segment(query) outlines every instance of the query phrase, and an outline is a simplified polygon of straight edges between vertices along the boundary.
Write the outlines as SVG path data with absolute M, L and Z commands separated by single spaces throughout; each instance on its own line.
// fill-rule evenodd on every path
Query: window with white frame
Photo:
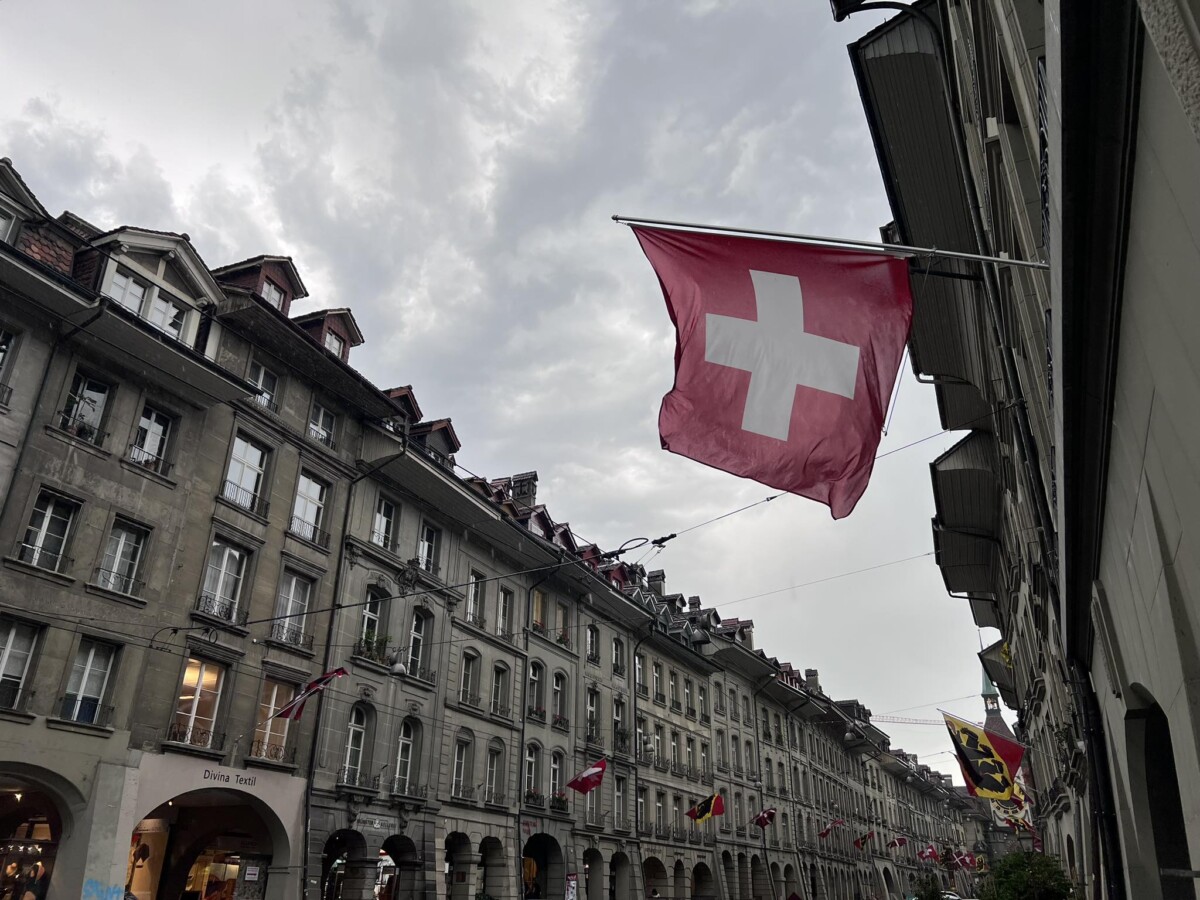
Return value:
M 665 814 L 666 797 L 665 792 L 656 792 L 655 799 L 655 822 L 660 828 L 666 826 Z
M 566 718 L 566 685 L 567 683 L 565 674 L 558 672 L 553 675 L 552 694 L 552 712 L 555 717 Z
M 277 621 L 272 624 L 271 637 L 284 643 L 301 646 L 312 641 L 304 634 L 304 625 L 313 587 L 313 580 L 307 576 L 286 568 L 281 579 L 276 610 Z
M 298 479 L 290 530 L 294 534 L 306 540 L 325 546 L 329 539 L 321 527 L 324 520 L 324 512 L 327 499 L 328 485 L 306 470 L 302 470 Z
M 485 779 L 485 802 L 498 803 L 504 803 L 502 787 L 505 780 L 503 768 L 503 749 L 498 746 L 490 746 L 488 752 Z
M 326 330 L 324 341 L 326 348 L 340 358 L 343 358 L 345 347 L 345 341 L 340 335 L 330 330 Z
M 218 744 L 215 728 L 225 676 L 225 667 L 210 661 L 189 656 L 187 662 L 172 724 L 168 734 L 168 740 L 205 748 Z
M 677 766 L 681 763 L 680 750 L 680 734 L 676 731 L 672 731 L 670 737 L 670 750 L 671 762 Z
M 416 757 L 419 728 L 413 720 L 405 718 L 401 726 L 398 747 L 395 780 L 393 787 L 395 794 L 409 794 L 411 786 L 412 770 Z
M 276 285 L 269 280 L 264 280 L 261 293 L 262 298 L 277 309 L 282 309 L 285 295 Z
M 145 529 L 121 519 L 117 519 L 110 530 L 101 563 L 97 571 L 96 584 L 102 588 L 133 596 L 140 595 L 141 585 L 138 576 L 148 535 Z
M 531 617 L 534 630 L 540 630 L 543 634 L 546 629 L 546 608 L 548 600 L 547 596 L 544 591 L 538 589 L 533 590 Z
M 526 747 L 525 764 L 525 789 L 527 794 L 540 794 L 541 774 L 540 768 L 541 760 L 541 751 L 537 744 L 531 743 Z
M 258 389 L 253 398 L 256 403 L 272 412 L 278 412 L 278 375 L 256 360 L 251 362 L 247 379 Z
M 336 419 L 333 413 L 318 402 L 314 400 L 310 414 L 309 429 L 309 436 L 315 440 L 331 449 L 335 448 L 334 432 Z
M 614 744 L 617 749 L 625 749 L 623 741 L 627 740 L 627 735 L 622 734 L 624 730 L 625 710 L 625 701 L 619 697 L 614 697 L 612 707 L 613 726 L 614 732 Z
M 423 677 L 419 674 L 426 664 L 425 655 L 426 634 L 429 617 L 424 611 L 418 610 L 414 612 L 409 638 L 409 674 L 415 677 Z
M 152 299 L 147 319 L 154 325 L 162 331 L 177 340 L 182 340 L 188 309 L 185 305 L 166 294 L 159 288 Z
M 452 780 L 452 796 L 459 797 L 469 797 L 471 786 L 470 756 L 471 750 L 471 742 L 463 737 L 459 737 L 455 743 Z
M 222 498 L 238 506 L 251 511 L 259 511 L 259 498 L 264 482 L 269 451 L 264 446 L 240 433 L 235 436 L 232 448 L 227 478 L 222 492 Z
M 251 755 L 256 758 L 282 762 L 286 760 L 286 748 L 289 719 L 276 714 L 295 698 L 295 686 L 269 678 L 264 678 L 258 710 L 258 723 L 255 730 L 255 740 L 251 747 Z
M 693 682 L 689 679 L 684 679 L 684 702 L 685 712 L 691 716 L 695 716 L 695 708 L 693 702 Z
M 421 569 L 433 574 L 437 574 L 439 569 L 438 560 L 440 551 L 441 535 L 441 530 L 428 523 L 423 523 L 421 528 L 417 554 L 418 564 Z
M 66 404 L 59 419 L 60 428 L 75 437 L 98 446 L 103 444 L 106 433 L 102 430 L 111 392 L 111 385 L 77 370 L 73 377 Z
M 531 712 L 540 712 L 543 717 L 545 712 L 544 697 L 544 666 L 539 662 L 535 661 L 530 664 L 528 680 L 528 698 Z
M 600 734 L 599 721 L 600 694 L 598 689 L 589 686 L 586 693 L 586 703 L 587 733 L 590 738 L 598 738 Z
M 643 787 L 637 788 L 636 811 L 637 826 L 640 827 L 646 822 L 646 810 L 647 788 Z
M 365 776 L 363 768 L 367 726 L 367 711 L 360 705 L 355 705 L 352 709 L 347 725 L 347 736 L 342 770 L 339 776 L 339 782 L 356 786 L 362 783 Z
M 672 706 L 678 706 L 680 702 L 678 690 L 678 676 L 674 671 L 670 671 L 668 676 L 669 684 L 669 688 L 670 702 Z
M 484 613 L 484 591 L 486 580 L 484 575 L 476 571 L 472 570 L 469 574 L 467 592 L 467 604 L 466 613 L 468 621 L 478 626 L 482 626 Z
M 508 678 L 509 674 L 508 670 L 504 665 L 498 664 L 493 669 L 492 689 L 490 711 L 494 714 L 504 716 L 510 715 Z
M 472 651 L 464 651 L 462 659 L 462 666 L 460 678 L 460 702 L 473 707 L 479 707 L 480 699 L 478 693 L 478 686 L 480 663 L 480 658 L 478 654 Z
M 623 676 L 625 672 L 624 643 L 620 638 L 613 638 L 612 643 L 612 668 L 614 676 Z
M 383 627 L 381 622 L 387 597 L 381 589 L 373 587 L 368 589 L 365 600 L 361 608 L 361 615 L 358 652 L 368 658 L 381 663 L 385 660 L 387 652 L 388 635 L 384 633 Z
M 396 523 L 396 505 L 385 496 L 381 495 L 377 498 L 372 527 L 371 542 L 388 550 L 392 550 L 395 545 Z
M 585 648 L 587 660 L 598 665 L 601 659 L 599 646 L 600 642 L 600 636 L 599 629 L 593 624 L 589 624 L 586 629 L 585 634 Z
M 16 337 L 15 333 L 0 326 L 0 405 L 5 405 L 9 402 L 11 390 L 8 386 L 11 382 L 10 375 L 16 342 Z
M 598 824 L 598 797 L 600 792 L 596 790 L 592 790 L 585 794 L 585 813 L 587 821 L 594 824 Z
M 10 213 L 0 208 L 0 241 L 11 242 L 13 235 L 13 226 L 15 222 L 15 217 Z
M 113 274 L 109 295 L 120 305 L 136 315 L 140 315 L 145 298 L 149 288 L 148 284 L 133 276 L 120 271 Z
M 76 502 L 47 491 L 41 491 L 31 515 L 19 553 L 20 560 L 34 566 L 57 572 L 63 572 L 68 563 L 65 552 L 79 508 Z
M 558 751 L 554 751 L 551 755 L 550 770 L 550 786 L 551 796 L 555 797 L 563 791 L 563 776 L 564 758 L 562 753 Z
M 501 586 L 499 593 L 499 601 L 497 615 L 497 633 L 504 638 L 512 634 L 512 611 L 514 603 L 514 594 L 512 590 Z
M 707 688 L 702 685 L 697 688 L 698 692 L 699 712 L 702 717 L 707 718 L 709 714 Z
M 231 622 L 237 622 L 245 617 L 238 614 L 249 552 L 217 536 L 212 542 L 206 567 L 205 576 L 198 607 L 200 611 Z
M 625 815 L 626 809 L 626 792 L 627 782 L 625 777 L 616 775 L 614 783 L 614 814 L 619 820 Z
M 635 683 L 638 689 L 644 689 L 646 685 L 645 680 L 645 658 L 640 654 L 635 654 Z
M 173 417 L 147 404 L 143 409 L 129 452 L 130 461 L 159 474 L 166 475 L 169 467 L 167 460 L 168 444 L 173 428 Z
M 663 752 L 663 747 L 665 740 L 665 731 L 662 725 L 655 725 L 653 735 L 653 749 L 656 759 L 660 761 L 665 759 Z
M 662 702 L 665 696 L 663 692 L 663 669 L 661 663 L 653 663 L 652 670 L 653 690 L 656 701 Z
M 62 700 L 58 716 L 66 720 L 86 724 L 107 725 L 107 717 L 102 705 L 117 648 L 110 644 L 86 638 L 80 641 L 69 678 L 67 691 Z
M 566 604 L 561 602 L 556 605 L 556 631 L 560 642 L 569 645 L 570 639 L 569 610 Z
M 696 749 L 695 740 L 689 736 L 686 740 L 685 762 L 690 772 L 695 773 L 696 762 L 695 753 Z

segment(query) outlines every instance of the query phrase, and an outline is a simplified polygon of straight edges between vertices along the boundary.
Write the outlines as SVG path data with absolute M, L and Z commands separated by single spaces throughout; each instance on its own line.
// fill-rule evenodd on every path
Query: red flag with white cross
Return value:
M 580 793 L 586 794 L 601 785 L 607 766 L 607 760 L 602 758 L 583 770 L 567 783 L 567 787 L 571 788 Z
M 716 468 L 827 504 L 835 519 L 849 515 L 868 485 L 887 407 L 910 326 L 912 305 L 906 261 L 884 254 L 773 240 L 635 226 L 634 232 L 658 276 L 676 332 L 675 382 L 659 410 L 660 439 L 664 448 Z

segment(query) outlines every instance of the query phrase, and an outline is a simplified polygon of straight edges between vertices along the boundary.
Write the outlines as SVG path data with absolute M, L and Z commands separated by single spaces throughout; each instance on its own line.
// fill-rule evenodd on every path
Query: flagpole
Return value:
M 859 240 L 833 237 L 768 231 L 665 220 L 657 220 L 627 217 L 614 214 L 611 219 L 619 224 L 630 225 L 643 225 L 676 229 L 733 234 L 764 239 L 781 239 L 803 244 L 868 250 L 906 257 L 911 256 L 961 260 L 1044 270 L 1049 270 L 1049 264 L 1045 262 L 999 257 L 963 252 Z

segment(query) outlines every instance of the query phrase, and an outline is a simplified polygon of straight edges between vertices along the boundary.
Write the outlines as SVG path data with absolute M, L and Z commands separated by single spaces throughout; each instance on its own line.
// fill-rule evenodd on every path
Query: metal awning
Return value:
M 1003 651 L 1005 640 L 1001 639 L 978 653 L 980 659 L 984 669 L 999 691 L 1002 699 L 1012 709 L 1018 709 L 1021 704 L 1016 690 L 1013 668 L 1003 659 Z
M 250 337 L 255 344 L 300 368 L 314 382 L 367 415 L 385 419 L 400 415 L 404 411 L 364 377 L 347 365 L 334 358 L 316 343 L 298 326 L 280 312 L 246 294 L 231 294 L 220 305 L 217 315 L 218 321 Z
M 977 627 L 988 627 L 1000 629 L 1001 625 L 997 604 L 992 598 L 974 596 L 970 598 L 970 603 L 973 619 Z
M 950 593 L 973 593 L 994 595 L 999 591 L 1000 551 L 998 543 L 994 539 L 943 527 L 934 519 L 933 524 L 933 537 L 935 552 L 935 561 L 941 570 L 946 588 Z
M 998 534 L 1000 506 L 1000 495 L 996 443 L 992 435 L 985 432 L 973 432 L 953 446 L 930 464 L 937 521 L 942 527 L 992 537 Z

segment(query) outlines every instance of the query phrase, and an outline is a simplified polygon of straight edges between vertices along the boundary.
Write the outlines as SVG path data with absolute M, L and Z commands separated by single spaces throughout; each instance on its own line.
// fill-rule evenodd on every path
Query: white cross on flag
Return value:
M 568 782 L 567 786 L 582 794 L 586 794 L 600 785 L 607 767 L 607 760 L 602 758 L 586 768 Z
M 658 276 L 676 332 L 675 387 L 664 397 L 658 421 L 663 448 L 722 470 L 828 504 L 835 519 L 849 515 L 866 488 L 913 313 L 906 261 L 883 254 L 780 241 L 638 226 L 633 229 Z

